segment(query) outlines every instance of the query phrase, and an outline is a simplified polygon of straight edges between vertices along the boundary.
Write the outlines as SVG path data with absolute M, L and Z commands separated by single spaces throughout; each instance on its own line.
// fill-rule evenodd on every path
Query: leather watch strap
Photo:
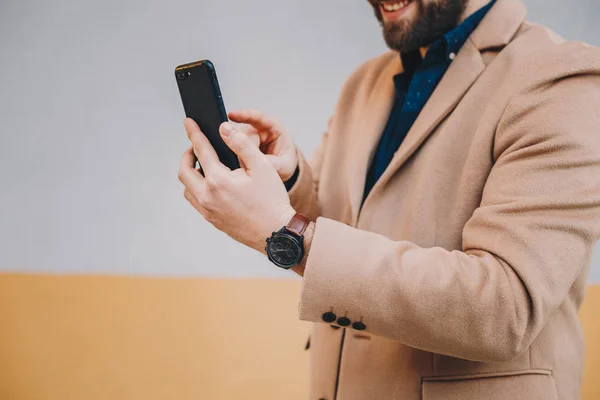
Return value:
M 308 217 L 300 213 L 296 213 L 291 219 L 289 223 L 287 224 L 286 229 L 298 235 L 298 236 L 302 236 L 309 224 L 310 220 Z

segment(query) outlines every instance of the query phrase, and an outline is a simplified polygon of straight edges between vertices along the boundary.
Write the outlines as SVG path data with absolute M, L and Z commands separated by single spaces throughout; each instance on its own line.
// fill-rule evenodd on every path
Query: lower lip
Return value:
M 389 21 L 393 21 L 398 19 L 404 15 L 407 11 L 409 8 L 413 6 L 414 1 L 411 1 L 408 5 L 398 10 L 394 11 L 386 11 L 383 7 L 383 5 L 380 5 L 380 9 L 382 13 L 384 20 Z

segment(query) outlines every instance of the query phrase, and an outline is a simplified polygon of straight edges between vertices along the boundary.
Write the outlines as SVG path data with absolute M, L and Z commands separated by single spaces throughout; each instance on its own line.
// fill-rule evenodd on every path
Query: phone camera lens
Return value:
M 184 80 L 186 79 L 188 74 L 184 71 L 177 71 L 176 76 L 178 80 Z

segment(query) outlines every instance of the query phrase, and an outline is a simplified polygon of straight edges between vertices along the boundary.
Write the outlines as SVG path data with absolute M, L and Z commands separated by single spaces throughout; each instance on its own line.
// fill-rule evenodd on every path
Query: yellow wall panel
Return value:
M 148 279 L 142 278 L 0 275 L 0 399 L 36 400 L 179 399 L 306 399 L 308 359 L 304 348 L 309 326 L 297 320 L 297 302 L 299 286 L 297 281 L 254 280 Z
M 584 380 L 582 390 L 582 400 L 600 400 L 600 302 L 600 286 L 591 286 L 587 288 L 585 300 L 580 311 L 580 317 L 584 329 L 586 346 L 586 354 L 584 376 Z
M 308 353 L 303 351 L 310 324 L 296 320 L 300 281 L 291 280 L 164 279 L 92 276 L 57 276 L 0 274 L 0 400 L 81 400 L 228 399 L 268 399 L 305 400 L 307 396 Z M 596 313 L 600 306 L 600 287 L 590 287 L 581 314 L 585 327 L 588 353 L 582 400 L 600 400 L 600 381 L 594 378 L 600 370 L 600 321 Z

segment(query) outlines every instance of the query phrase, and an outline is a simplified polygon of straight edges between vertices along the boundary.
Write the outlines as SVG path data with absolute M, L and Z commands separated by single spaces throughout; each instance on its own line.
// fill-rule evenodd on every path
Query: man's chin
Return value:
M 409 52 L 420 48 L 421 44 L 417 37 L 415 37 L 412 27 L 405 26 L 401 26 L 397 23 L 387 23 L 383 25 L 383 33 L 384 39 L 388 47 L 399 52 Z

